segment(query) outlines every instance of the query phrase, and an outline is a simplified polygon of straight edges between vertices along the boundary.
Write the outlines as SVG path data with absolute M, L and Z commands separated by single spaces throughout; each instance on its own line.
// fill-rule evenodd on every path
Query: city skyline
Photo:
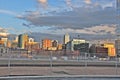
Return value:
M 17 0 L 13 0 L 13 2 L 11 2 L 7 0 L 1 0 L 0 3 L 0 27 L 1 27 L 0 31 L 3 32 L 7 32 L 15 34 L 30 33 L 34 33 L 39 32 L 40 36 L 42 36 L 48 34 L 53 36 L 54 37 L 63 35 L 67 33 L 68 33 L 72 36 L 78 34 L 91 38 L 95 37 L 97 38 L 98 36 L 103 38 L 110 37 L 110 38 L 114 36 L 119 33 L 119 29 L 120 30 L 118 25 L 119 23 L 119 18 L 117 22 L 116 19 L 116 0 L 56 0 L 23 0 L 19 1 Z

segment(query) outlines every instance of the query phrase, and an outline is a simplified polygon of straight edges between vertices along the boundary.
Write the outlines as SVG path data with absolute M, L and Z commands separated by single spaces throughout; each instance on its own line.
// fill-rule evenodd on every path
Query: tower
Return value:
M 22 34 L 18 36 L 18 47 L 22 49 L 26 49 L 25 48 L 28 42 L 28 35 L 26 34 Z
M 115 43 L 116 53 L 119 57 L 120 55 L 120 35 L 117 35 L 117 40 L 115 40 Z
M 64 37 L 64 44 L 68 44 L 66 43 L 70 41 L 70 39 L 69 34 L 65 34 Z

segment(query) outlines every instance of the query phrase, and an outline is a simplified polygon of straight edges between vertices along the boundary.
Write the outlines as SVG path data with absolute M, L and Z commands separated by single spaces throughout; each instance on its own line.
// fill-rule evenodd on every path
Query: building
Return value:
M 115 46 L 116 50 L 115 50 L 117 55 L 120 56 L 120 39 L 116 40 L 115 41 Z
M 48 50 L 48 48 L 52 47 L 52 40 L 48 39 L 43 39 L 42 42 L 42 49 L 44 50 Z
M 117 0 L 116 4 L 117 2 L 117 7 L 116 5 L 117 8 L 118 16 L 120 16 L 120 0 Z
M 74 39 L 70 41 L 66 44 L 66 50 L 74 51 L 74 49 L 75 45 L 83 43 L 86 43 L 86 41 L 81 39 Z
M 64 37 L 64 44 L 68 44 L 66 43 L 70 41 L 70 39 L 69 34 L 65 34 Z
M 62 50 L 63 45 L 62 44 L 58 44 L 57 50 Z
M 81 55 L 85 53 L 89 53 L 89 43 L 79 43 L 81 44 L 76 44 L 74 45 L 74 49 L 75 51 L 79 51 L 79 52 Z
M 57 47 L 58 45 L 58 41 L 57 40 L 53 40 L 52 43 L 52 47 Z
M 7 37 L 0 37 L 0 44 L 5 45 L 3 46 L 7 47 L 7 43 L 8 39 Z
M 96 53 L 95 51 L 97 57 L 108 57 L 108 48 L 98 46 L 94 49 L 96 49 Z
M 29 38 L 27 34 L 20 34 L 18 37 L 18 47 L 22 49 L 26 49 L 25 48 L 28 43 L 28 38 Z
M 28 44 L 26 46 L 26 50 L 27 48 L 28 52 L 31 52 L 36 51 L 40 49 L 40 43 L 36 42 L 35 42 L 33 38 L 29 38 L 28 40 Z
M 105 43 L 103 44 L 104 48 L 108 48 L 108 56 L 111 57 L 115 57 L 116 56 L 115 47 L 113 43 Z
M 92 44 L 90 47 L 90 51 L 89 51 L 91 54 L 91 56 L 104 57 L 115 57 L 116 56 L 114 44 L 112 43 L 105 43 L 101 44 Z

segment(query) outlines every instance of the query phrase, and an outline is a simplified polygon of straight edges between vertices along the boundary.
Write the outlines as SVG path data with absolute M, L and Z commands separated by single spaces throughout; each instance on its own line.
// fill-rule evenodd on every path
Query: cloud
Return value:
M 85 0 L 83 1 L 87 4 L 91 4 L 92 3 L 91 0 Z
M 38 4 L 40 4 L 43 8 L 47 8 L 48 4 L 47 5 L 47 0 L 37 0 Z
M 0 28 L 0 36 L 7 36 L 9 34 L 7 29 L 5 29 L 1 27 Z
M 33 12 L 30 13 L 25 15 L 26 16 L 18 17 L 18 18 L 28 21 L 30 24 L 41 27 L 46 26 L 52 27 L 56 29 L 61 29 L 65 28 L 78 29 L 94 26 L 104 24 L 116 24 L 116 9 L 112 8 L 106 8 L 101 10 L 97 10 L 97 8 L 86 8 L 88 9 L 81 7 L 83 8 L 79 7 L 81 8 L 77 8 L 71 11 L 67 11 L 55 14 L 56 15 L 43 15 L 45 16 L 38 14 L 33 14 Z
M 5 10 L 4 10 L 0 9 L 0 13 L 7 14 L 15 16 L 18 14 L 14 12 L 13 11 Z
M 72 8 L 73 6 L 71 0 L 65 0 L 68 7 Z
M 81 29 L 74 29 L 68 28 L 64 29 L 50 30 L 45 31 L 45 33 L 56 34 L 61 34 L 59 33 L 63 34 L 68 33 L 73 33 L 86 34 L 96 35 L 100 35 L 113 34 L 113 35 L 116 34 L 117 27 L 118 26 L 113 24 L 111 25 L 106 25 L 108 24 L 104 25 L 94 26 L 90 27 Z
M 27 21 L 28 23 L 22 25 L 29 27 L 30 25 L 42 28 L 47 26 L 49 29 L 46 28 L 46 29 L 40 31 L 41 33 L 50 34 L 58 34 L 56 35 L 62 34 L 62 35 L 66 33 L 90 35 L 96 35 L 93 37 L 98 37 L 98 35 L 106 37 L 108 36 L 106 35 L 115 35 L 117 30 L 117 32 L 120 32 L 120 31 L 119 27 L 114 24 L 120 24 L 118 20 L 116 23 L 116 11 L 115 7 L 111 6 L 107 6 L 103 8 L 103 4 L 102 6 L 101 3 L 95 2 L 91 2 L 91 0 L 85 0 L 86 4 L 83 6 L 75 7 L 70 10 L 62 9 L 60 12 L 60 9 L 58 9 L 54 11 L 47 11 L 49 12 L 45 14 L 47 15 L 42 15 L 44 14 L 40 13 L 42 11 L 34 11 L 26 12 L 26 14 L 24 15 L 18 16 L 17 18 Z M 74 4 L 71 2 L 71 0 L 65 0 L 68 6 L 67 8 Z M 106 36 L 104 36 L 105 34 Z M 87 6 L 89 7 L 86 7 Z

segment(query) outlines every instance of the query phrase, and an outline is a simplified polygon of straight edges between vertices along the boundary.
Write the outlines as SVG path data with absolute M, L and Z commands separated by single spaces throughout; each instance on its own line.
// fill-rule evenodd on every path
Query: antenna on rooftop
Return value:
M 80 35 L 78 35 L 78 39 L 80 39 Z

